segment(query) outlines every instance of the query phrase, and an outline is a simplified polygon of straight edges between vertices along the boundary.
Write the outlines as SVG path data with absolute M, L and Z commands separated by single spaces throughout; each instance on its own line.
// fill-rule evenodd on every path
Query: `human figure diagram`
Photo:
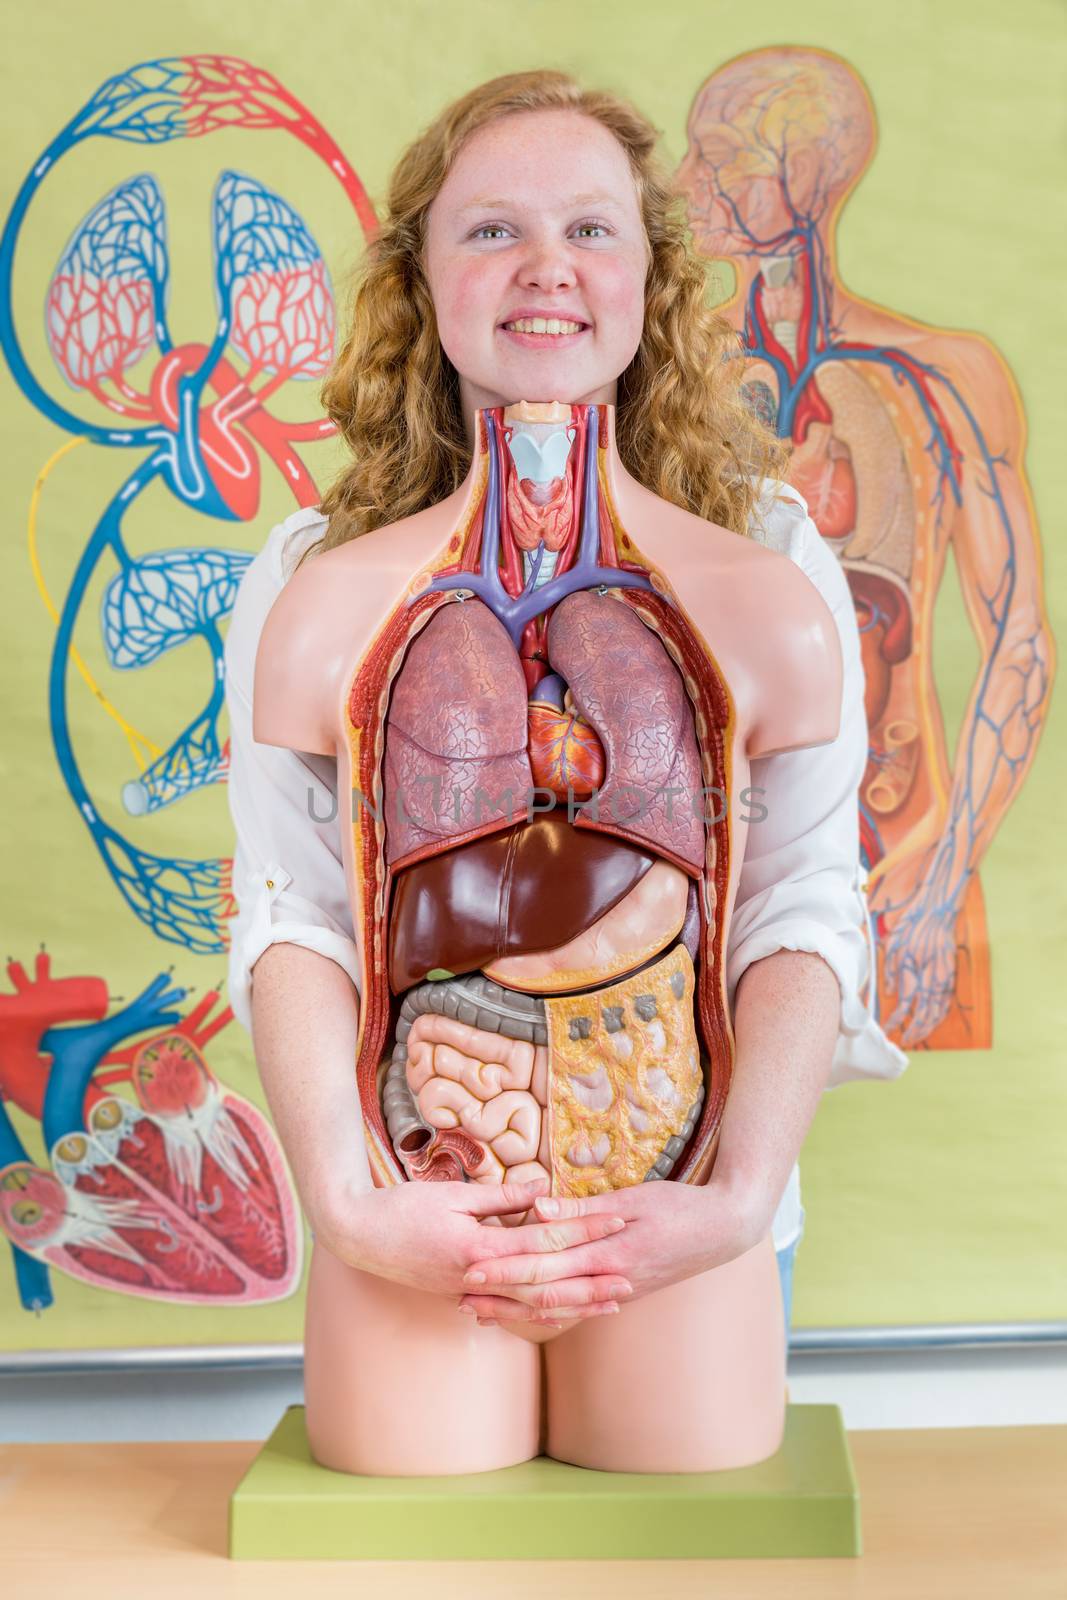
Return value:
M 677 177 L 689 203 L 696 244 L 736 271 L 736 290 L 722 309 L 744 335 L 749 401 L 794 447 L 789 476 L 847 573 L 861 634 L 871 751 L 859 794 L 861 846 L 878 960 L 877 992 L 869 997 L 887 1032 L 904 1048 L 988 1048 L 992 1042 L 990 952 L 979 865 L 1030 770 L 1049 703 L 1055 656 L 1044 600 L 1039 532 L 1024 469 L 1025 421 L 1020 395 L 1005 361 L 981 334 L 936 328 L 866 300 L 844 287 L 837 265 L 836 220 L 875 152 L 876 126 L 870 95 L 852 67 L 828 52 L 777 47 L 748 53 L 715 70 L 694 98 L 688 124 L 689 148 Z M 981 656 L 954 752 L 950 753 L 933 669 L 935 606 L 950 548 Z

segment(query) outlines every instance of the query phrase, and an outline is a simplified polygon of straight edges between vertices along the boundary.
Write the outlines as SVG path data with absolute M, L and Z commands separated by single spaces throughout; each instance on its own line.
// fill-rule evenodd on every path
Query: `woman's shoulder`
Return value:
M 748 532 L 754 541 L 789 557 L 802 566 L 805 543 L 805 525 L 811 520 L 808 506 L 803 496 L 791 485 L 779 479 L 765 478 L 758 481 L 756 498 L 749 519 Z
M 776 479 L 762 479 L 748 528 L 753 540 L 790 558 L 815 586 L 837 616 L 843 609 L 850 613 L 853 609 L 847 575 L 837 555 L 822 535 L 803 495 L 791 485 Z
M 400 576 L 408 579 L 439 551 L 443 554 L 462 512 L 463 489 L 445 499 L 373 528 L 323 550 L 314 552 L 305 562 L 300 558 L 326 534 L 329 519 L 317 508 L 306 508 L 294 513 L 271 532 L 266 552 L 279 582 L 287 584 L 295 578 L 306 587 L 328 587 L 338 582 L 362 585 L 380 580 L 388 587 Z
M 250 571 L 250 584 L 270 611 L 274 603 L 284 598 L 283 612 L 298 610 L 321 595 L 327 593 L 352 570 L 366 566 L 372 534 L 323 550 L 316 549 L 328 531 L 329 519 L 316 505 L 297 509 L 272 528 Z
M 273 575 L 280 586 L 291 578 L 305 552 L 324 536 L 328 527 L 328 517 L 316 506 L 299 507 L 271 529 L 263 553 Z

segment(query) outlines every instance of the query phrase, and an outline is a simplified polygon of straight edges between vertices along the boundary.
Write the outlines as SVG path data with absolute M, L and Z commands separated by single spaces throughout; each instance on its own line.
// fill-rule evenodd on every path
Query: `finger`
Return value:
M 506 1230 L 498 1237 L 487 1238 L 487 1254 L 498 1257 L 515 1254 L 529 1255 L 567 1251 L 574 1247 L 596 1242 L 621 1231 L 626 1225 L 621 1217 L 602 1214 L 550 1223 L 526 1223 Z M 480 1238 L 477 1248 L 481 1250 L 483 1246 Z
M 472 1216 L 485 1216 L 529 1210 L 535 1197 L 544 1193 L 550 1180 L 546 1177 L 523 1183 L 486 1184 L 472 1183 L 463 1185 L 456 1201 L 456 1208 Z
M 616 1313 L 619 1308 L 617 1302 L 598 1303 L 551 1312 L 534 1314 L 530 1319 L 528 1325 L 532 1327 L 550 1327 L 558 1329 L 571 1328 L 580 1322 L 592 1318 Z
M 472 1262 L 466 1271 L 463 1280 L 464 1287 L 478 1293 L 495 1293 L 501 1285 L 541 1284 L 572 1278 L 611 1275 L 621 1278 L 625 1271 L 613 1263 L 610 1249 L 593 1243 L 555 1252 L 500 1256 Z
M 532 1208 L 538 1218 L 548 1221 L 577 1218 L 619 1211 L 621 1191 L 610 1191 L 603 1194 L 584 1197 L 551 1197 L 543 1194 L 535 1200 Z
M 477 1311 L 481 1302 L 488 1300 L 513 1300 L 518 1303 L 534 1307 L 543 1312 L 563 1311 L 571 1308 L 615 1302 L 631 1297 L 633 1291 L 630 1281 L 616 1275 L 599 1275 L 570 1278 L 547 1284 L 516 1284 L 507 1286 L 504 1294 L 476 1290 L 466 1293 L 460 1303 Z M 490 1286 L 497 1289 L 505 1286 Z
M 534 1308 L 521 1301 L 500 1296 L 464 1297 L 458 1304 L 459 1312 L 465 1314 L 475 1313 L 479 1323 L 491 1319 L 506 1322 L 526 1322 L 532 1320 L 537 1314 Z
M 569 1323 L 594 1315 L 611 1314 L 618 1311 L 619 1303 L 615 1300 L 588 1301 L 553 1307 L 538 1307 L 503 1296 L 466 1296 L 458 1308 L 464 1312 L 473 1312 L 480 1323 L 488 1319 L 501 1322 L 535 1322 L 542 1324 L 546 1322 Z

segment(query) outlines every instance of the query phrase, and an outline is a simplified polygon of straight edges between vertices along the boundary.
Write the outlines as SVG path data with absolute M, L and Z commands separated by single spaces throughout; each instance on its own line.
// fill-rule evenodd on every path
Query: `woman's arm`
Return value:
M 236 1016 L 252 1033 L 257 1069 L 304 1208 L 316 1234 L 344 1195 L 371 1188 L 354 1072 L 359 1009 L 358 953 L 352 929 L 336 817 L 335 778 L 327 761 L 256 742 L 252 730 L 252 696 L 255 658 L 264 623 L 300 551 L 322 531 L 323 521 L 310 507 L 276 527 L 243 576 L 229 627 L 225 651 L 230 750 L 228 796 L 235 836 L 232 885 L 237 911 L 231 931 L 229 994 Z
M 337 963 L 312 950 L 288 943 L 273 943 L 256 962 L 251 1004 L 252 1033 L 256 1063 L 269 1106 L 313 1233 L 328 1232 L 347 1204 L 373 1187 L 366 1150 L 354 1068 L 358 1025 L 358 994 L 348 975 Z
M 840 728 L 837 737 L 827 744 L 752 760 L 749 781 L 766 814 L 750 824 L 728 939 L 726 959 L 727 993 L 735 1009 L 742 973 L 779 951 L 802 951 L 821 956 L 837 977 L 841 993 L 841 1014 L 828 1087 L 853 1079 L 898 1077 L 908 1057 L 883 1034 L 869 1003 L 875 992 L 874 949 L 861 860 L 859 791 L 869 756 L 864 674 L 855 608 L 846 573 L 798 498 L 776 504 L 767 541 L 799 564 L 831 609 L 839 635 L 844 669 Z
M 819 954 L 782 949 L 749 965 L 738 987 L 734 1019 L 736 1051 L 733 1077 L 723 1116 L 712 1181 L 733 1193 L 750 1216 L 750 1227 L 758 1239 L 770 1229 L 777 1205 L 827 1084 L 840 1025 L 841 993 L 836 974 Z
M 253 972 L 264 953 L 277 944 L 297 945 L 337 965 L 356 997 L 359 963 L 348 898 L 337 817 L 336 770 L 332 761 L 257 742 L 253 736 L 252 700 L 256 654 L 265 621 L 298 554 L 321 532 L 325 522 L 310 507 L 275 527 L 241 580 L 225 644 L 225 691 L 229 725 L 230 766 L 227 793 L 234 830 L 232 889 L 237 911 L 231 925 L 228 985 L 230 1004 L 243 1027 L 252 1029 Z

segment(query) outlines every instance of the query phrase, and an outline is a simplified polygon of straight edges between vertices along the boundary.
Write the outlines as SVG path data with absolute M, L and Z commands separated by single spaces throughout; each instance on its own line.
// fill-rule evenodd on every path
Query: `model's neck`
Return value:
M 543 634 L 550 609 L 572 592 L 603 585 L 652 588 L 650 577 L 620 560 L 616 539 L 618 485 L 648 495 L 614 459 L 614 412 L 607 402 L 544 411 L 506 406 L 480 409 L 476 416 L 476 447 L 468 478 L 457 495 L 455 530 L 447 546 L 447 565 L 432 575 L 430 589 L 464 589 L 488 605 L 507 630 L 525 661 L 543 659 Z M 522 495 L 519 520 L 527 524 L 521 545 L 514 536 L 507 503 L 510 478 Z M 559 541 L 546 523 L 559 509 L 569 498 L 569 520 Z M 545 434 L 527 434 L 521 430 L 543 425 Z M 551 550 L 545 537 L 546 531 L 554 536 Z
M 521 402 L 504 408 L 499 415 L 504 447 L 505 490 L 502 523 L 502 534 L 529 557 L 543 545 L 541 569 L 546 579 L 552 560 L 575 533 L 579 500 L 577 465 L 581 419 L 578 409 L 565 404 Z
M 590 406 L 583 404 L 519 401 L 508 405 L 478 410 L 475 420 L 477 446 L 475 474 L 487 443 L 486 417 L 491 417 L 501 446 L 500 462 L 503 472 L 501 519 L 502 545 L 523 553 L 528 570 L 531 556 L 541 550 L 541 582 L 548 578 L 560 551 L 573 542 L 581 516 L 580 468 Z M 616 478 L 614 407 L 603 403 L 595 407 L 596 419 L 591 436 L 605 451 L 609 480 Z

